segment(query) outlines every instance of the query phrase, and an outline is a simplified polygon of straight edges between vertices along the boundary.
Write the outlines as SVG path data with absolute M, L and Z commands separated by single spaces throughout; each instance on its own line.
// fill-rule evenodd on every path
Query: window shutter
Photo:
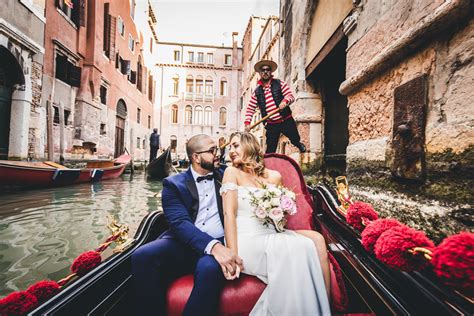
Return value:
M 81 26 L 85 27 L 86 25 L 85 8 L 85 0 L 80 0 L 79 3 L 78 10 L 79 8 L 79 22 L 80 26 Z
M 112 61 L 115 59 L 115 50 L 116 44 L 115 46 L 116 32 L 117 18 L 111 15 L 109 15 L 109 46 L 110 56 L 109 56 Z
M 81 79 L 81 68 L 69 63 L 68 66 L 68 83 L 72 86 L 76 87 L 80 87 Z
M 137 73 L 135 71 L 131 71 L 130 74 L 130 79 L 131 83 L 135 84 L 137 80 Z
M 110 54 L 110 21 L 109 8 L 110 4 L 105 2 L 104 7 L 104 15 L 103 36 L 103 50 L 106 56 L 110 58 L 112 54 Z
M 63 81 L 66 82 L 67 74 L 67 66 L 68 62 L 66 57 L 58 54 L 56 57 L 55 77 L 58 79 Z
M 130 70 L 131 70 L 130 60 L 127 60 L 121 59 L 121 73 L 125 75 L 126 75 L 130 74 Z

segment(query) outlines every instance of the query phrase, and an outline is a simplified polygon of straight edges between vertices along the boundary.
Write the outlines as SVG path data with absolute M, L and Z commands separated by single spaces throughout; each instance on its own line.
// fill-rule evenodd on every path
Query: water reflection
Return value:
M 46 279 L 58 280 L 67 275 L 73 259 L 82 252 L 96 248 L 109 234 L 106 224 L 107 214 L 112 214 L 119 223 L 128 223 L 132 237 L 143 217 L 160 206 L 159 193 L 162 187 L 160 182 L 147 180 L 144 174 L 123 175 L 122 178 L 90 184 L 85 184 L 56 188 L 49 188 L 6 193 L 0 193 L 0 298 L 13 291 L 26 289 L 27 286 L 39 280 Z

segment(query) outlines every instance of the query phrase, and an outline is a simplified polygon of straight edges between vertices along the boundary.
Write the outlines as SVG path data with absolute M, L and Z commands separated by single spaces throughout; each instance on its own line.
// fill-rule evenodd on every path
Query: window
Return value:
M 57 106 L 53 106 L 54 110 L 53 124 L 54 123 L 59 124 L 60 122 L 59 112 L 59 108 Z M 64 126 L 68 125 L 68 121 L 70 113 L 70 111 L 68 110 L 64 110 Z
M 211 125 L 212 117 L 212 108 L 209 106 L 207 106 L 204 111 L 204 125 Z
M 175 50 L 174 53 L 174 61 L 180 61 L 180 52 L 179 50 Z
M 130 14 L 132 19 L 134 19 L 135 15 L 136 1 L 134 0 L 130 0 Z
M 153 102 L 154 83 L 153 77 L 151 74 L 148 79 L 148 97 L 149 101 Z
M 151 127 L 151 117 L 152 116 L 148 115 L 148 125 L 147 123 L 149 130 Z
M 121 37 L 124 37 L 125 31 L 125 26 L 123 21 L 121 17 L 119 16 L 118 15 L 117 22 L 117 30 Z
M 213 81 L 211 77 L 207 77 L 205 83 L 205 95 L 208 96 L 212 96 L 213 94 Z
M 175 96 L 179 95 L 179 76 L 177 75 L 176 74 L 173 78 L 173 95 Z
M 128 46 L 130 50 L 130 51 L 134 52 L 135 44 L 135 42 L 131 34 L 129 34 Z
M 141 109 L 139 108 L 137 108 L 137 123 L 140 123 L 141 119 Z
M 190 62 L 194 62 L 194 52 L 188 52 L 188 61 Z
M 56 78 L 72 86 L 76 87 L 80 87 L 81 79 L 81 68 L 76 66 L 71 62 L 67 58 L 67 57 L 63 55 L 57 54 L 56 59 L 55 78 Z
M 203 80 L 202 76 L 197 76 L 196 81 L 196 93 L 197 95 L 201 95 L 202 97 L 203 91 Z
M 199 105 L 195 107 L 195 124 L 198 125 L 202 125 L 203 114 L 203 110 L 201 105 L 200 107 Z
M 223 96 L 227 96 L 227 80 L 224 78 L 222 78 L 220 84 L 220 95 Z
M 171 123 L 176 124 L 178 123 L 178 106 L 174 104 L 174 105 L 171 106 Z
M 199 63 L 204 63 L 204 53 L 202 52 L 198 52 L 197 61 Z
M 191 105 L 187 105 L 185 108 L 185 124 L 192 124 L 192 107 Z
M 137 146 L 138 150 L 140 147 L 141 141 L 140 137 L 137 137 Z
M 85 26 L 85 14 L 84 7 L 79 4 L 78 1 L 68 0 L 56 0 L 56 4 L 59 10 L 65 14 L 76 26 L 76 27 Z
M 219 114 L 219 126 L 226 126 L 226 112 L 227 114 L 226 108 L 222 107 L 221 109 L 220 107 Z
M 146 143 L 146 134 L 144 138 L 142 141 L 142 148 L 145 149 Z
M 153 53 L 153 39 L 151 36 L 150 40 L 149 49 L 150 53 Z
M 112 32 L 113 29 L 115 29 L 116 21 L 116 17 L 112 16 L 109 11 L 110 3 L 104 3 L 104 24 L 103 31 L 104 29 L 103 38 L 103 49 L 104 53 L 109 59 L 113 59 L 115 54 L 115 36 L 116 38 L 115 32 Z
M 137 64 L 137 77 L 136 81 L 137 85 L 137 89 L 142 92 L 143 92 L 143 67 L 141 63 L 141 58 L 139 57 Z
M 213 53 L 207 53 L 207 63 L 210 64 L 214 64 Z
M 102 104 L 106 105 L 107 103 L 107 88 L 105 86 L 101 85 L 100 88 L 100 100 Z
M 190 75 L 188 75 L 186 79 L 186 92 L 189 93 L 194 93 L 194 86 L 193 77 Z
M 175 135 L 171 135 L 170 138 L 170 148 L 172 152 L 176 152 L 177 144 L 177 137 Z
M 228 66 L 232 65 L 232 58 L 230 57 L 233 57 L 229 54 L 225 54 L 224 60 L 224 64 Z
M 100 135 L 105 135 L 106 133 L 106 124 L 102 123 L 100 125 Z

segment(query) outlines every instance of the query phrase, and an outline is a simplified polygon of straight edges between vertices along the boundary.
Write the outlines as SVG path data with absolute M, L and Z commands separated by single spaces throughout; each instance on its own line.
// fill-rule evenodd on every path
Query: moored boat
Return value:
M 114 160 L 94 161 L 88 162 L 86 168 L 79 169 L 77 168 L 69 168 L 53 162 L 33 162 L 0 160 L 0 185 L 28 186 L 54 186 L 103 180 L 119 177 L 123 172 L 126 167 L 131 160 L 131 156 L 123 155 Z
M 325 236 L 330 254 L 334 257 L 339 267 L 337 281 L 342 281 L 344 285 L 339 284 L 337 308 L 333 305 L 333 314 L 363 314 L 367 315 L 404 314 L 434 314 L 438 315 L 473 314 L 472 302 L 466 297 L 439 283 L 429 271 L 408 273 L 395 270 L 389 268 L 363 249 L 360 242 L 360 234 L 352 228 L 338 210 L 336 195 L 329 188 L 322 185 L 314 188 L 306 188 L 301 172 L 295 162 L 288 157 L 276 154 L 270 154 L 265 157 L 266 166 L 281 171 L 286 186 L 298 191 L 298 217 L 290 219 L 292 227 L 305 226 L 309 220 L 313 227 Z M 155 212 L 148 215 L 142 222 L 130 247 L 123 252 L 113 255 L 100 265 L 78 280 L 65 288 L 57 295 L 33 311 L 31 315 L 104 314 L 113 315 L 134 315 L 133 294 L 131 286 L 131 256 L 138 247 L 157 238 L 168 227 L 162 212 Z M 238 280 L 228 282 L 222 294 L 219 314 L 224 315 L 243 315 L 249 312 L 265 285 L 253 277 L 243 276 Z M 179 315 L 192 287 L 192 276 L 188 275 L 175 280 L 170 286 L 167 297 L 168 303 L 168 315 Z M 303 211 L 304 205 L 310 205 L 308 212 Z
M 159 156 L 148 164 L 147 168 L 147 172 L 150 178 L 153 179 L 160 180 L 168 176 L 172 173 L 173 165 L 172 166 L 171 151 L 169 147 Z

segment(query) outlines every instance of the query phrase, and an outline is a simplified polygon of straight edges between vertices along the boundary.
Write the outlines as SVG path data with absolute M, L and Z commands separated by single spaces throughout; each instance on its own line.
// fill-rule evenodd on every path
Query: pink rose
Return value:
M 262 219 L 266 218 L 267 215 L 265 209 L 261 207 L 257 207 L 255 210 L 255 214 L 258 218 Z
M 284 194 L 281 198 L 280 203 L 281 208 L 286 211 L 290 213 L 294 210 L 296 211 L 296 205 L 294 201 L 292 199 L 285 195 Z
M 284 214 L 282 209 L 278 207 L 279 208 L 274 208 L 270 210 L 269 216 L 272 220 L 277 221 L 278 221 L 282 219 Z

